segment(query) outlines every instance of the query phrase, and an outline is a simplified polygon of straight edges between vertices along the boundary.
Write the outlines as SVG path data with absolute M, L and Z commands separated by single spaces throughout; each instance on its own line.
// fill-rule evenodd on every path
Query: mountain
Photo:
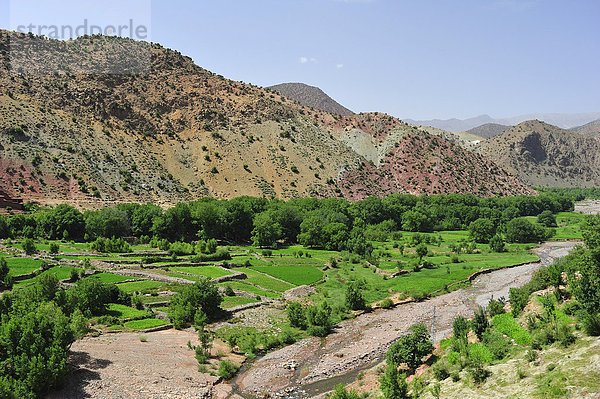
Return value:
M 553 126 L 540 121 L 527 121 L 516 126 L 495 137 L 481 142 L 476 151 L 487 157 L 531 186 L 556 187 L 587 187 L 600 185 L 600 137 L 590 137 Z
M 582 126 L 575 127 L 568 130 L 581 134 L 588 135 L 596 135 L 600 134 L 600 119 L 599 119 L 592 122 L 586 124 Z
M 454 132 L 459 131 L 467 131 L 481 125 L 490 123 L 504 125 L 513 126 L 528 120 L 539 120 L 566 129 L 582 125 L 598 119 L 600 119 L 600 112 L 592 113 L 580 113 L 572 114 L 550 113 L 546 114 L 542 113 L 522 115 L 506 118 L 493 118 L 488 115 L 483 115 L 473 118 L 463 120 L 455 119 L 442 120 L 438 119 L 417 121 L 410 119 L 403 119 L 408 123 L 425 126 L 431 126 L 437 128 Z
M 477 192 L 482 195 L 507 195 L 531 191 L 525 185 L 496 166 L 440 137 L 435 138 L 386 114 L 374 113 L 342 116 L 306 107 L 266 89 L 226 79 L 194 64 L 191 59 L 159 45 L 112 37 L 90 36 L 64 42 L 0 31 L 0 189 L 7 199 L 32 200 L 48 204 L 67 202 L 87 208 L 119 202 L 153 202 L 166 206 L 181 201 L 206 197 L 227 198 L 248 195 L 286 199 L 309 196 L 360 199 L 364 194 Z M 14 52 L 17 44 L 26 56 L 21 59 Z
M 343 116 L 348 116 L 353 114 L 353 112 L 339 104 L 320 89 L 320 88 L 311 86 L 301 83 L 285 83 L 269 87 L 269 88 L 278 92 L 292 100 L 297 101 L 302 105 L 326 112 Z
M 494 123 L 487 123 L 468 130 L 468 133 L 473 134 L 482 138 L 486 139 L 497 136 L 510 128 L 510 126 L 502 125 Z

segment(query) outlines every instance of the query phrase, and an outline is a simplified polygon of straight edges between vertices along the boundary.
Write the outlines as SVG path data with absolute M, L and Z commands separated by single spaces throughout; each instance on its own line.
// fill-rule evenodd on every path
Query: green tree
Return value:
M 417 245 L 416 249 L 416 253 L 419 258 L 420 262 L 428 253 L 428 249 L 426 244 L 424 243 L 420 243 L 422 244 Z
M 349 391 L 345 388 L 343 384 L 338 384 L 335 388 L 329 399 L 359 399 L 361 398 L 359 394 L 353 389 Z
M 37 252 L 37 248 L 33 239 L 31 238 L 26 238 L 23 240 L 22 247 L 23 249 L 27 255 L 31 255 Z
M 301 304 L 296 302 L 291 302 L 287 308 L 287 313 L 289 322 L 292 327 L 296 327 L 302 329 L 307 329 L 307 323 L 305 311 Z
M 527 243 L 542 242 L 551 237 L 552 231 L 535 224 L 524 218 L 516 218 L 507 223 L 505 230 L 506 238 L 508 242 L 517 243 Z
M 471 223 L 469 226 L 469 230 L 470 236 L 475 242 L 480 243 L 489 243 L 493 236 L 495 235 L 496 231 L 494 224 L 490 219 L 486 218 L 479 218 Z
M 252 237 L 253 245 L 261 247 L 274 247 L 279 239 L 282 237 L 282 229 L 280 225 L 272 219 L 270 212 L 264 212 L 255 216 L 253 223 Z
M 218 287 L 209 279 L 203 279 L 193 285 L 189 285 L 182 287 L 178 295 L 174 296 L 169 305 L 168 314 L 175 328 L 179 329 L 184 327 L 193 323 L 198 308 L 210 319 L 215 318 L 221 311 L 220 305 L 223 299 L 218 290 Z
M 362 292 L 363 284 L 357 281 L 353 281 L 346 285 L 345 299 L 345 303 L 348 309 L 353 310 L 362 310 L 366 308 L 366 302 Z
M 475 312 L 475 316 L 472 323 L 473 330 L 481 342 L 482 338 L 483 340 L 483 335 L 489 326 L 489 325 L 485 311 L 480 305 Z
M 399 373 L 397 364 L 388 363 L 384 374 L 380 378 L 380 388 L 385 399 L 405 399 L 409 398 L 408 393 L 408 386 L 406 382 L 406 375 Z
M 538 215 L 537 220 L 540 224 L 546 227 L 552 228 L 553 227 L 557 227 L 557 223 L 556 218 L 553 213 L 549 210 L 544 211 Z
M 498 234 L 495 234 L 489 242 L 490 248 L 493 252 L 495 252 L 500 253 L 505 252 L 505 243 L 502 237 Z
M 422 362 L 423 357 L 430 354 L 433 350 L 433 343 L 431 342 L 430 335 L 425 325 L 421 323 L 413 325 L 409 330 L 409 333 L 401 337 L 396 343 L 392 344 L 386 355 L 386 359 L 388 363 L 396 365 L 406 363 L 411 370 L 415 370 Z

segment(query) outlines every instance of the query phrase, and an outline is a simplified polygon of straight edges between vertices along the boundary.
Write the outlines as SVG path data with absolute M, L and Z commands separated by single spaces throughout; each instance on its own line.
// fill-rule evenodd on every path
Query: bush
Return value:
M 380 388 L 385 399 L 401 399 L 408 398 L 408 387 L 406 381 L 406 375 L 398 373 L 397 365 L 393 364 L 388 364 L 383 375 L 380 378 Z
M 219 366 L 218 375 L 225 379 L 226 380 L 228 380 L 234 377 L 238 370 L 239 370 L 240 366 L 230 361 L 226 360 L 221 360 Z
M 194 254 L 194 246 L 191 244 L 183 242 L 175 242 L 171 244 L 170 245 L 169 250 L 168 250 L 171 255 L 189 255 Z
M 488 304 L 487 310 L 489 314 L 490 318 L 494 318 L 497 315 L 505 313 L 505 308 L 504 310 L 505 303 L 505 299 L 502 297 L 497 300 L 491 298 Z
M 360 399 L 360 397 L 358 393 L 353 389 L 349 391 L 345 388 L 343 384 L 338 384 L 335 388 L 329 399 Z
M 27 255 L 31 255 L 37 252 L 37 249 L 34 240 L 30 238 L 25 238 L 23 241 L 22 245 L 23 249 Z
M 307 329 L 307 322 L 305 312 L 301 304 L 296 302 L 293 302 L 288 305 L 287 310 L 288 319 L 292 327 L 303 329 Z
M 496 234 L 489 242 L 490 249 L 494 252 L 500 253 L 505 252 L 505 243 L 503 239 L 500 235 Z
M 585 312 L 581 318 L 581 323 L 586 334 L 590 336 L 600 336 L 600 314 L 594 313 Z
M 488 329 L 483 335 L 483 343 L 493 355 L 495 359 L 500 360 L 504 358 L 508 353 L 510 349 L 510 343 L 504 338 L 503 334 L 494 329 Z
M 345 300 L 346 307 L 351 310 L 362 310 L 366 308 L 366 303 L 364 297 L 362 293 L 362 284 L 356 281 L 348 283 L 346 287 Z
M 394 303 L 390 298 L 386 298 L 380 303 L 380 307 L 386 309 L 392 308 L 394 304 Z
M 537 219 L 538 223 L 546 227 L 557 227 L 557 222 L 555 217 L 551 211 L 547 210 L 544 211 L 538 215 Z
M 430 339 L 430 334 L 423 323 L 414 325 L 409 329 L 409 333 L 401 337 L 396 343 L 392 344 L 386 355 L 386 359 L 389 364 L 399 365 L 403 363 L 407 364 L 409 368 L 413 370 L 421 364 L 423 357 L 430 354 L 433 349 L 433 345 Z
M 59 245 L 59 244 L 52 242 L 54 243 L 50 243 L 49 248 L 50 255 L 51 254 L 56 254 L 58 253 L 60 248 Z
M 109 239 L 100 237 L 90 244 L 90 248 L 95 251 L 102 253 L 127 253 L 131 252 L 131 247 L 126 241 L 121 238 L 117 238 L 113 237 Z
M 506 238 L 508 242 L 517 243 L 538 243 L 544 241 L 552 236 L 552 231 L 541 226 L 532 223 L 528 220 L 524 218 L 516 218 L 506 224 L 505 231 Z
M 474 382 L 477 384 L 483 383 L 487 379 L 490 374 L 491 373 L 487 370 L 481 365 L 476 365 L 472 367 L 471 367 L 469 371 L 470 374 Z
M 450 375 L 447 365 L 446 365 L 439 362 L 433 366 L 433 374 L 435 378 L 439 381 L 442 381 L 448 378 Z

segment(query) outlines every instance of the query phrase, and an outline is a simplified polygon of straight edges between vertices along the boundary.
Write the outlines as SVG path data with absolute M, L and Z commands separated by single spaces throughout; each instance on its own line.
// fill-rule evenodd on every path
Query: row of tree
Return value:
M 0 238 L 15 237 L 41 237 L 49 239 L 61 239 L 93 241 L 99 237 L 155 237 L 172 241 L 188 241 L 212 238 L 229 242 L 246 243 L 251 241 L 260 246 L 270 246 L 277 242 L 297 242 L 307 246 L 338 250 L 345 249 L 359 253 L 367 251 L 363 238 L 365 231 L 375 237 L 399 230 L 424 232 L 466 229 L 473 222 L 482 218 L 488 219 L 496 226 L 518 217 L 538 215 L 545 211 L 553 213 L 573 210 L 572 197 L 552 192 L 538 196 L 523 196 L 499 198 L 480 198 L 470 195 L 457 195 L 419 196 L 396 194 L 383 198 L 372 197 L 353 203 L 340 199 L 325 199 L 307 198 L 284 201 L 250 197 L 241 197 L 229 200 L 204 199 L 187 203 L 181 203 L 165 211 L 156 205 L 126 204 L 83 213 L 67 205 L 61 205 L 49 210 L 39 210 L 6 218 L 0 216 Z

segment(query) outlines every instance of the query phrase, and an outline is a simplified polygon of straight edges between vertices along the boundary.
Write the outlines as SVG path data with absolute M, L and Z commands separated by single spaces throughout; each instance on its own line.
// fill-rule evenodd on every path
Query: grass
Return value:
M 148 280 L 143 280 L 145 281 L 130 282 L 117 285 L 119 289 L 127 293 L 131 293 L 135 292 L 148 290 L 162 286 L 164 283 Z
M 166 325 L 168 324 L 166 321 L 157 319 L 145 319 L 141 320 L 135 320 L 124 323 L 125 327 L 136 330 L 152 328 Z
M 518 325 L 516 321 L 511 314 L 505 313 L 507 314 L 503 314 L 495 316 L 493 320 L 493 324 L 496 329 L 502 333 L 508 336 L 514 340 L 516 344 L 523 346 L 530 346 L 532 343 L 532 338 L 528 331 L 522 327 Z
M 124 281 L 131 279 L 131 277 L 128 277 L 110 273 L 99 273 L 88 277 L 86 278 L 92 278 L 100 280 L 103 283 L 114 283 Z
M 494 357 L 488 348 L 481 343 L 477 342 L 476 343 L 472 343 L 468 345 L 469 358 L 476 359 L 482 363 L 490 363 L 493 361 Z
M 277 280 L 266 275 L 258 272 L 252 269 L 243 267 L 245 268 L 238 268 L 237 270 L 246 274 L 250 283 L 256 284 L 262 287 L 267 289 L 272 290 L 279 292 L 283 292 L 289 289 L 294 288 L 293 284 L 283 281 Z
M 253 298 L 252 298 L 237 296 L 225 296 L 221 306 L 225 309 L 229 309 L 238 306 L 252 303 L 256 303 L 259 301 Z
M 65 280 L 71 278 L 71 271 L 75 270 L 80 273 L 83 269 L 69 266 L 55 266 L 41 273 L 37 276 L 33 278 L 17 282 L 14 286 L 17 287 L 21 287 L 29 285 L 34 283 L 38 280 L 40 276 L 48 274 L 52 274 L 56 276 L 58 280 Z
M 267 266 L 253 267 L 252 269 L 269 275 L 288 282 L 295 285 L 308 285 L 320 281 L 323 277 L 323 272 L 320 270 L 312 266 L 304 266 L 300 265 L 296 266 L 290 266 L 276 265 L 274 266 Z
M 9 275 L 16 276 L 31 273 L 41 267 L 43 261 L 22 257 L 24 258 L 8 258 L 6 259 L 9 270 Z
M 232 272 L 224 270 L 218 267 L 214 266 L 197 266 L 195 267 L 170 267 L 169 269 L 176 272 L 181 272 L 188 273 L 201 276 L 206 277 L 211 279 L 225 276 L 233 274 Z
M 117 317 L 120 319 L 137 319 L 148 318 L 152 316 L 152 313 L 144 310 L 139 310 L 129 306 L 118 304 L 112 303 L 108 305 L 108 314 L 111 316 Z

